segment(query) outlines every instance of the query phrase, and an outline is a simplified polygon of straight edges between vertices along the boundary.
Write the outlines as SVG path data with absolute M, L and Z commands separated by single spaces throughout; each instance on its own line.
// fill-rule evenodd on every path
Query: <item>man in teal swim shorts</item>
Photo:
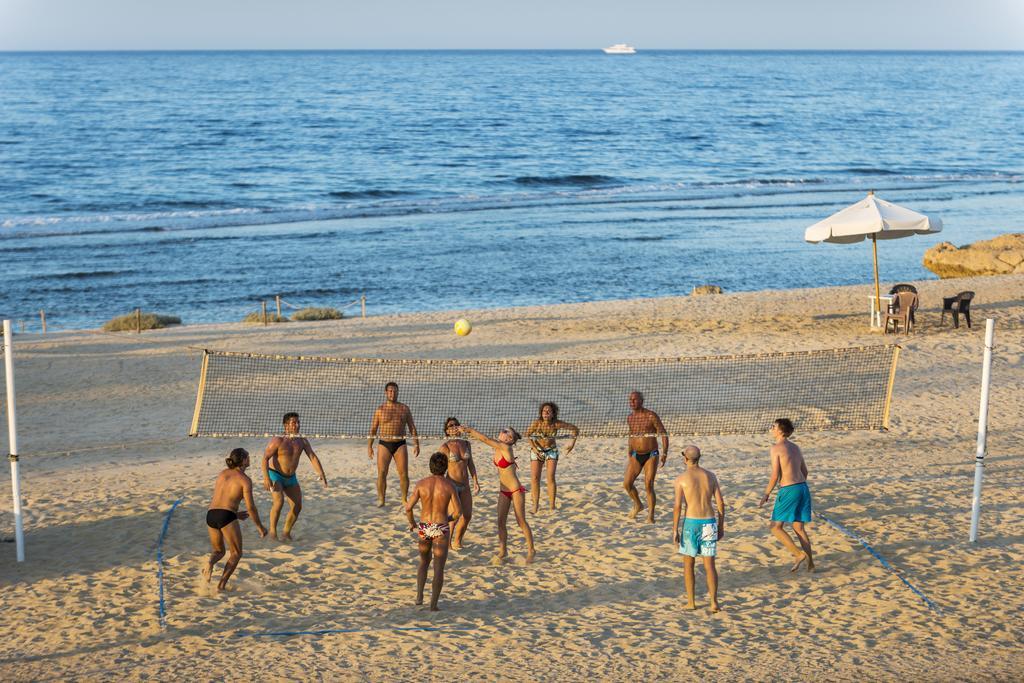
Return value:
M 718 576 L 715 561 L 717 543 L 724 535 L 725 526 L 724 501 L 718 480 L 714 473 L 699 466 L 701 454 L 699 447 L 691 445 L 682 450 L 687 469 L 674 481 L 675 498 L 673 520 L 673 542 L 679 546 L 678 552 L 684 556 L 684 581 L 687 594 L 689 610 L 695 610 L 695 561 L 698 556 L 702 558 L 707 579 L 711 613 L 720 611 L 717 599 Z M 679 530 L 679 522 L 685 505 L 685 517 L 681 536 Z
M 322 465 L 307 439 L 300 437 L 300 421 L 297 413 L 288 412 L 283 417 L 284 436 L 274 436 L 266 446 L 262 463 L 264 486 L 271 493 L 273 501 L 270 516 L 270 536 L 276 540 L 292 541 L 291 531 L 302 508 L 302 493 L 296 473 L 302 453 L 306 454 L 325 488 L 329 486 Z M 286 498 L 290 507 L 284 526 L 283 533 L 279 538 L 277 530 L 278 520 Z
M 760 508 L 767 502 L 776 484 L 780 485 L 771 519 L 771 531 L 793 555 L 796 560 L 790 571 L 797 571 L 806 560 L 808 572 L 813 572 L 815 568 L 810 540 L 804 525 L 811 521 L 812 507 L 810 492 L 806 482 L 808 472 L 801 450 L 788 439 L 795 429 L 790 419 L 780 418 L 773 422 L 770 432 L 776 443 L 770 448 L 771 470 L 771 479 L 759 504 Z M 785 523 L 791 524 L 800 544 L 799 549 L 784 528 Z

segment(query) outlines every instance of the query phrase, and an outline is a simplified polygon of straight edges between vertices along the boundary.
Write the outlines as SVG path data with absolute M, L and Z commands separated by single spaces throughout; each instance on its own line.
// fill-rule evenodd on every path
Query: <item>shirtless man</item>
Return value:
M 448 511 L 450 506 L 454 507 L 454 519 L 461 517 L 461 503 L 452 483 L 445 475 L 448 468 L 448 455 L 437 451 L 431 456 L 429 464 L 431 475 L 417 483 L 405 509 L 410 517 L 417 501 L 421 506 L 421 518 L 415 529 L 419 538 L 419 562 L 417 574 L 416 605 L 422 605 L 427 572 L 433 555 L 434 571 L 430 604 L 430 611 L 438 611 L 437 604 L 444 580 L 444 568 L 448 554 L 450 530 Z
M 675 499 L 673 517 L 673 542 L 679 546 L 678 552 L 684 556 L 684 580 L 688 601 L 687 609 L 696 610 L 694 569 L 696 556 L 702 557 L 707 580 L 711 613 L 720 611 L 717 599 L 718 577 L 715 561 L 717 542 L 723 538 L 725 530 L 725 506 L 719 483 L 714 473 L 699 466 L 701 453 L 698 447 L 691 445 L 682 450 L 687 469 L 674 481 Z M 685 506 L 682 535 L 679 530 L 680 517 Z
M 290 508 L 280 540 L 292 541 L 291 531 L 302 508 L 302 494 L 296 474 L 301 455 L 305 452 L 325 488 L 328 484 L 323 468 L 307 439 L 298 436 L 300 425 L 298 413 L 290 412 L 283 415 L 284 436 L 273 437 L 267 444 L 263 458 L 262 467 L 265 488 L 271 492 L 273 500 L 270 519 L 270 536 L 278 541 L 277 525 L 285 497 L 289 500 Z
M 649 509 L 647 519 L 650 524 L 654 522 L 656 499 L 654 484 L 659 459 L 658 440 L 655 434 L 660 435 L 662 447 L 660 457 L 661 467 L 666 463 L 669 444 L 667 433 L 658 415 L 652 411 L 643 407 L 644 398 L 642 392 L 634 391 L 629 394 L 629 402 L 632 412 L 627 418 L 629 429 L 628 454 L 623 487 L 634 504 L 629 518 L 634 519 L 643 508 L 639 495 L 634 485 L 636 479 L 643 471 Z
M 225 554 L 225 542 L 228 549 L 228 558 L 217 586 L 218 590 L 224 590 L 228 580 L 236 568 L 242 555 L 242 537 L 239 521 L 252 517 L 262 539 L 268 533 L 262 524 L 252 494 L 252 481 L 244 472 L 250 464 L 249 453 L 240 447 L 232 450 L 226 459 L 227 468 L 220 473 L 215 483 L 214 494 L 208 510 L 206 519 L 212 551 L 208 562 L 202 573 L 207 582 L 211 580 L 214 566 Z M 244 498 L 247 510 L 238 511 L 239 503 Z
M 462 513 L 455 526 L 451 544 L 452 550 L 461 550 L 465 534 L 472 516 L 473 493 L 480 493 L 480 485 L 469 441 L 459 437 L 460 422 L 454 417 L 448 417 L 445 422 L 443 432 L 448 439 L 438 450 L 447 456 L 447 475 L 454 487 L 461 504 Z M 474 491 L 470 491 L 469 480 L 470 475 L 474 481 Z
M 394 382 L 388 382 L 385 386 L 386 401 L 376 409 L 373 416 L 368 439 L 368 459 L 374 460 L 373 444 L 375 437 L 380 433 L 376 454 L 377 466 L 377 490 L 379 507 L 385 507 L 387 477 L 392 459 L 394 459 L 399 476 L 403 504 L 407 501 L 409 484 L 408 467 L 408 453 L 405 436 L 407 427 L 414 441 L 414 454 L 417 458 L 420 454 L 420 443 L 410 409 L 407 405 L 398 402 L 398 385 Z M 411 513 L 407 516 L 412 527 L 412 518 Z
M 800 448 L 788 439 L 795 429 L 790 419 L 782 418 L 774 420 L 769 432 L 776 441 L 770 450 L 771 478 L 758 507 L 763 507 L 775 486 L 780 484 L 771 519 L 771 531 L 793 555 L 796 559 L 790 571 L 797 571 L 802 563 L 806 561 L 808 571 L 813 572 L 815 568 L 811 545 L 804 524 L 811 521 L 812 509 L 811 497 L 806 481 L 808 471 Z M 790 523 L 801 544 L 799 549 L 784 528 L 784 523 Z

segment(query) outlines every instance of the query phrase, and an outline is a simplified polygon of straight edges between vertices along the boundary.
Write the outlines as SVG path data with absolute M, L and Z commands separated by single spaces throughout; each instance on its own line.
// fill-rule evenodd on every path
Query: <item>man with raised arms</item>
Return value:
M 687 468 L 674 482 L 675 498 L 673 516 L 673 541 L 679 548 L 678 552 L 684 556 L 684 581 L 688 600 L 687 609 L 695 610 L 695 561 L 698 556 L 702 558 L 707 580 L 711 613 L 720 611 L 717 599 L 718 577 L 715 561 L 717 543 L 725 535 L 725 506 L 719 483 L 714 473 L 699 466 L 701 454 L 699 447 L 691 445 L 682 450 Z M 679 525 L 685 507 L 685 516 L 681 535 Z
M 449 512 L 450 507 L 454 508 L 453 519 L 458 519 L 462 513 L 460 500 L 451 481 L 445 476 L 448 466 L 448 455 L 437 451 L 431 456 L 429 464 L 431 475 L 417 483 L 405 509 L 410 517 L 417 502 L 421 504 L 421 518 L 415 528 L 418 536 L 419 560 L 417 575 L 416 605 L 422 605 L 427 572 L 432 558 L 434 571 L 430 604 L 430 611 L 438 611 L 438 601 L 444 580 L 444 568 L 448 554 L 451 531 Z
M 637 477 L 643 472 L 645 481 L 649 512 L 647 518 L 649 522 L 654 523 L 656 499 L 654 484 L 659 462 L 658 435 L 661 441 L 660 465 L 665 466 L 669 444 L 668 435 L 660 418 L 656 413 L 644 407 L 644 398 L 642 392 L 634 391 L 629 394 L 629 402 L 632 412 L 627 418 L 629 428 L 628 455 L 623 486 L 633 503 L 633 509 L 629 516 L 634 520 L 643 507 L 634 483 Z
M 273 501 L 270 516 L 270 536 L 278 541 L 277 526 L 284 499 L 288 499 L 290 508 L 280 540 L 291 540 L 291 531 L 302 508 L 302 494 L 296 473 L 302 454 L 306 453 L 320 480 L 327 489 L 328 483 L 322 465 L 307 439 L 299 436 L 300 426 L 299 414 L 290 411 L 283 416 L 284 436 L 275 436 L 267 444 L 263 458 L 262 467 L 265 488 L 271 492 Z
M 806 482 L 808 472 L 800 447 L 788 440 L 794 429 L 791 419 L 778 418 L 773 423 L 769 431 L 776 443 L 770 448 L 771 478 L 758 507 L 766 504 L 774 487 L 778 484 L 779 488 L 771 519 L 771 532 L 796 559 L 790 570 L 795 572 L 805 560 L 808 572 L 813 572 L 815 568 L 811 545 L 804 524 L 811 521 L 812 507 L 810 492 Z M 784 523 L 790 523 L 801 544 L 799 549 L 784 528 Z
M 377 463 L 377 483 L 378 507 L 384 507 L 386 499 L 387 478 L 392 458 L 395 462 L 399 477 L 403 504 L 407 501 L 409 484 L 407 443 L 405 438 L 407 428 L 414 441 L 414 454 L 417 458 L 420 453 L 420 443 L 411 412 L 408 406 L 398 401 L 398 385 L 392 381 L 385 385 L 385 402 L 376 409 L 373 416 L 368 439 L 368 459 L 374 460 L 373 443 L 379 432 L 376 457 Z M 412 517 L 410 513 L 409 520 L 412 526 Z

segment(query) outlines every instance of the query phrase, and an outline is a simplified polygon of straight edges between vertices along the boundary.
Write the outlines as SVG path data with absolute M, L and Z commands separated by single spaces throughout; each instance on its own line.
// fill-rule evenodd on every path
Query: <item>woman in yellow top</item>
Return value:
M 566 430 L 572 434 L 572 439 L 565 449 L 564 454 L 570 453 L 574 447 L 580 431 L 574 424 L 558 420 L 559 407 L 553 402 L 543 402 L 540 407 L 538 419 L 534 420 L 526 432 L 532 449 L 531 464 L 533 513 L 537 514 L 539 503 L 541 470 L 546 466 L 547 474 L 547 488 L 551 511 L 556 509 L 557 486 L 555 478 L 560 453 L 556 441 L 559 430 Z

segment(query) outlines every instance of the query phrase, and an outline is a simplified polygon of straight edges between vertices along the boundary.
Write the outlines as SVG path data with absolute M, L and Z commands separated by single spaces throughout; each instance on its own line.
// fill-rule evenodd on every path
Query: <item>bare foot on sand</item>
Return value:
M 689 601 L 685 609 L 691 611 L 695 611 L 697 608 L 695 602 L 690 602 Z
M 717 602 L 712 602 L 709 609 L 710 613 L 716 613 L 720 612 L 720 608 Z
M 634 519 L 635 520 L 638 514 L 643 508 L 642 506 L 634 505 L 633 509 L 629 515 L 630 519 Z
M 807 572 L 810 573 L 814 573 L 815 571 L 815 565 L 812 559 L 808 559 L 807 568 Z
M 536 554 L 536 550 L 529 550 L 526 556 L 526 564 L 532 564 L 534 560 Z
M 212 578 L 212 571 L 213 567 L 208 563 L 202 570 L 202 575 L 208 584 Z
M 654 513 L 652 509 L 647 516 L 647 521 L 652 524 L 655 522 L 654 517 Z
M 801 552 L 797 558 L 796 562 L 792 566 L 790 570 L 792 572 L 796 572 L 800 567 L 803 563 L 809 559 L 805 552 Z

